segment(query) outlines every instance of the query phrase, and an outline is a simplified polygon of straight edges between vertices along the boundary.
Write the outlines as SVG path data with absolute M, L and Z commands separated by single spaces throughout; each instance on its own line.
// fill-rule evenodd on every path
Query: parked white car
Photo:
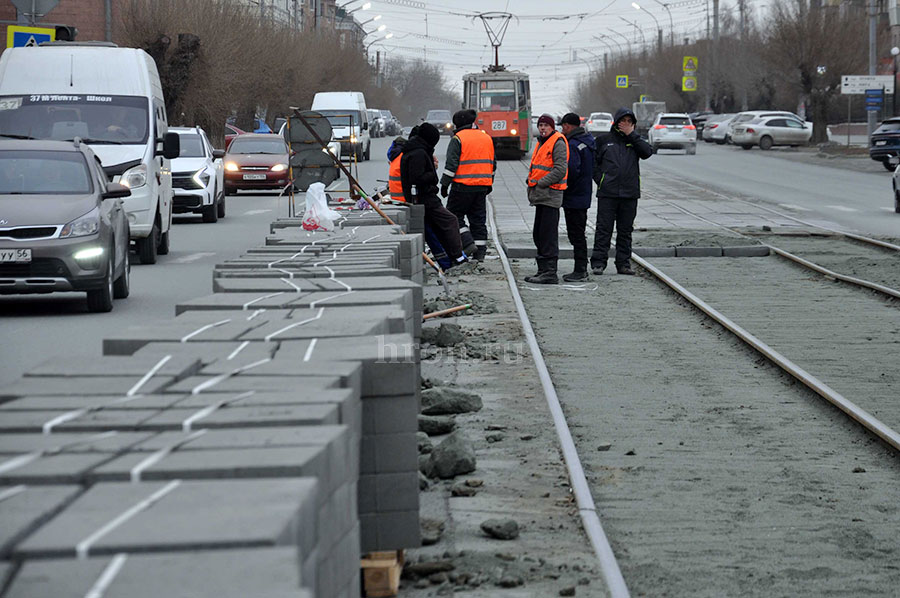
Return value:
M 720 144 L 720 145 L 728 143 L 730 140 L 729 130 L 730 124 L 737 114 L 722 114 L 712 116 L 708 119 L 702 133 L 702 139 L 706 142 Z
M 697 136 L 696 129 L 687 113 L 659 113 L 648 133 L 648 140 L 655 153 L 659 149 L 684 149 L 688 155 L 694 155 L 696 151 Z
M 179 135 L 181 152 L 179 157 L 171 161 L 173 194 L 175 214 L 190 213 L 201 214 L 204 222 L 213 223 L 225 216 L 224 172 L 223 159 L 226 151 L 214 149 L 203 129 L 199 127 L 172 127 L 168 130 Z
M 596 137 L 609 132 L 613 123 L 613 114 L 606 112 L 592 112 L 589 116 L 585 124 L 586 132 Z
M 756 144 L 763 150 L 768 150 L 777 145 L 795 146 L 807 145 L 812 135 L 812 127 L 794 117 L 782 116 L 759 118 L 733 126 L 731 135 L 733 143 L 748 151 Z

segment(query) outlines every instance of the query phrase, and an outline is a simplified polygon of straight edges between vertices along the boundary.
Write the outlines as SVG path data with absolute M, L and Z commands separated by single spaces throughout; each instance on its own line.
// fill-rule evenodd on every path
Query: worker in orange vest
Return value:
M 493 141 L 489 135 L 475 126 L 477 114 L 473 109 L 463 109 L 453 115 L 453 123 L 456 128 L 455 133 L 448 146 L 445 163 L 445 167 L 441 180 L 441 196 L 447 198 L 447 208 L 458 218 L 461 237 L 464 247 L 474 246 L 474 260 L 483 261 L 487 250 L 486 197 L 491 192 L 496 165 Z
M 556 130 L 555 118 L 544 113 L 538 120 L 539 136 L 532 155 L 528 176 L 526 180 L 529 203 L 536 208 L 533 227 L 533 238 L 537 251 L 538 274 L 524 278 L 526 282 L 537 284 L 558 284 L 557 267 L 559 251 L 558 235 L 559 211 L 562 204 L 564 191 L 567 187 L 569 145 L 564 135 Z

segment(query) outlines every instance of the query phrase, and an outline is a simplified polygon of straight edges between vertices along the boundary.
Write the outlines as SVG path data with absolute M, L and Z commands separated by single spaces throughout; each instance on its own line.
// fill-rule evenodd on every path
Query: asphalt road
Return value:
M 686 156 L 683 151 L 664 150 L 641 165 L 645 169 L 662 173 L 728 194 L 763 202 L 790 215 L 813 223 L 865 234 L 893 237 L 900 236 L 900 214 L 895 214 L 890 173 L 882 169 L 878 172 L 860 172 L 828 165 L 816 165 L 788 159 L 789 154 L 780 149 L 763 152 L 757 148 L 747 151 L 737 147 L 700 143 L 695 156 Z

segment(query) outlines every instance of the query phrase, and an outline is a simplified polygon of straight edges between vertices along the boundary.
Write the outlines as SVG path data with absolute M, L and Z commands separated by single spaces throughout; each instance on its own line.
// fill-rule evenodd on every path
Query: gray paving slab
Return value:
M 723 253 L 722 247 L 703 247 L 681 246 L 675 247 L 675 253 L 676 257 L 721 257 Z
M 296 253 L 287 255 L 279 253 L 265 254 L 251 254 L 222 262 L 215 267 L 219 270 L 255 268 L 277 270 L 289 270 L 293 268 L 302 268 L 321 269 L 326 272 L 336 266 L 401 268 L 400 259 L 394 251 L 386 250 L 363 253 L 359 252 L 351 253 L 347 252 L 339 253 L 336 249 L 329 252 L 323 252 L 316 256 Z
M 222 548 L 298 546 L 301 559 L 317 543 L 316 514 L 317 481 L 309 478 L 274 479 L 123 483 L 101 483 L 90 488 L 56 517 L 14 548 L 13 554 L 19 558 L 37 558 L 104 555 L 126 552 L 170 552 Z
M 361 474 L 359 480 L 358 500 L 360 514 L 396 511 L 411 511 L 419 509 L 419 481 L 418 470 L 409 472 L 385 474 Z
M 325 389 L 343 387 L 345 378 L 339 374 L 330 376 L 323 372 L 319 375 L 301 380 L 296 376 L 251 376 L 252 369 L 246 369 L 238 375 L 225 378 L 224 374 L 217 376 L 195 376 L 182 381 L 169 387 L 166 391 L 173 394 L 206 394 L 260 392 L 292 392 L 298 388 Z M 260 364 L 259 368 L 267 364 Z
M 114 458 L 115 454 L 93 453 L 53 454 L 32 453 L 0 460 L 0 486 L 26 484 L 30 486 L 57 484 L 79 484 L 87 482 L 89 472 L 95 468 Z
M 102 592 L 103 598 L 213 597 L 221 598 L 313 598 L 312 590 L 299 587 L 305 584 L 299 575 L 296 550 L 289 548 L 263 548 L 255 549 L 157 554 L 126 554 L 111 581 Z M 60 559 L 26 561 L 5 596 L 11 598 L 51 597 L 56 598 L 83 598 L 89 595 L 103 574 L 113 563 L 113 556 L 82 559 Z
M 16 397 L 35 396 L 66 395 L 71 394 L 105 396 L 124 396 L 142 380 L 140 376 L 113 376 L 99 377 L 95 376 L 67 377 L 51 376 L 53 377 L 24 377 L 0 389 L 0 399 L 7 401 Z M 160 392 L 177 380 L 174 376 L 157 376 L 145 381 L 140 387 L 140 392 L 144 394 Z
M 189 422 L 192 429 L 248 428 L 332 424 L 341 424 L 339 404 L 322 404 L 246 407 L 232 407 L 210 411 L 206 409 L 172 409 L 156 413 L 152 418 L 142 421 L 138 427 L 142 430 L 171 431 L 185 429 Z
M 77 409 L 72 411 L 15 411 L 5 412 L 0 419 L 0 433 L 6 434 L 39 433 L 98 433 L 111 431 L 130 432 L 140 431 L 140 424 L 162 412 L 158 409 L 146 410 L 113 410 L 99 409 L 95 410 Z
M 348 597 L 358 597 L 360 593 L 359 574 L 360 576 L 359 558 L 361 554 L 359 525 L 355 524 L 334 547 L 331 552 L 321 563 L 319 570 L 318 578 L 325 581 L 319 585 L 323 596 Z
M 308 318 L 293 318 L 289 320 L 273 321 L 244 335 L 241 340 L 261 341 L 266 339 L 282 341 L 319 337 L 339 337 L 384 334 L 406 324 L 403 311 L 398 308 L 391 309 L 393 318 L 370 316 L 358 313 L 352 314 L 344 310 L 330 309 L 326 307 L 321 318 L 314 320 L 319 310 L 308 310 L 312 315 Z M 351 317 L 342 317 L 346 314 Z
M 642 257 L 646 258 L 661 257 L 675 257 L 676 251 L 674 246 L 670 246 L 668 247 L 634 247 L 632 252 Z
M 71 454 L 76 453 L 116 453 L 126 450 L 138 450 L 138 446 L 148 442 L 157 434 L 149 432 L 112 432 L 99 434 L 66 433 L 46 434 L 6 434 L 0 435 L 0 455 L 16 455 L 35 452 L 48 452 L 52 453 L 63 452 Z
M 179 400 L 175 396 L 166 394 L 119 396 L 61 394 L 48 396 L 29 396 L 10 400 L 0 406 L 0 415 L 11 412 L 20 411 L 70 411 L 78 409 L 139 410 L 165 409 L 175 404 Z
M 218 314 L 209 314 L 208 318 L 201 322 L 184 320 L 158 321 L 150 325 L 133 326 L 104 338 L 103 345 L 103 355 L 130 355 L 150 342 L 223 342 L 232 341 L 261 324 L 245 318 L 238 319 Z M 240 310 L 244 304 L 240 304 L 235 308 Z M 253 312 L 247 312 L 248 316 Z
M 225 342 L 202 342 L 190 343 L 168 342 L 156 342 L 150 343 L 137 350 L 133 355 L 151 358 L 173 354 L 180 354 L 197 357 L 203 366 L 219 360 L 233 361 L 239 356 L 243 359 L 249 359 L 254 361 L 274 356 L 278 346 L 277 342 L 255 342 L 248 345 L 241 340 Z M 290 311 L 273 312 L 273 321 L 275 312 L 286 316 Z M 196 314 L 201 312 L 188 312 L 179 317 L 183 317 L 189 314 Z
M 304 361 L 312 340 L 290 343 L 289 350 L 281 349 L 272 360 L 241 373 L 241 377 L 250 377 L 303 378 L 292 383 L 285 381 L 287 392 L 300 392 L 307 389 L 311 392 L 317 392 L 322 388 L 328 388 L 337 379 L 336 387 L 343 388 L 359 387 L 362 382 L 363 365 L 358 361 L 336 360 L 325 369 L 320 362 L 310 360 Z M 215 376 L 230 371 L 227 363 L 216 362 L 208 366 L 201 372 L 201 376 Z M 313 346 L 313 353 L 321 341 L 319 338 Z M 302 350 L 294 351 L 299 346 L 306 346 Z
M 769 255 L 770 251 L 768 246 L 762 245 L 755 245 L 753 246 L 729 247 L 727 246 L 723 247 L 723 257 L 764 257 Z
M 299 298 L 310 293 L 303 292 L 299 293 L 287 290 L 268 293 L 220 293 L 192 299 L 176 305 L 176 316 L 191 310 L 201 310 L 210 312 L 229 310 L 242 310 L 247 312 L 248 316 L 258 310 L 281 309 L 291 309 L 303 305 L 294 305 Z M 252 326 L 248 326 L 236 335 L 218 340 L 232 340 L 239 337 L 259 325 L 259 322 L 254 322 Z M 217 315 L 211 313 L 209 317 L 213 320 L 217 319 Z M 169 341 L 173 338 L 152 339 Z
M 66 486 L 35 487 L 21 486 L 0 488 L 0 557 L 5 558 L 15 545 L 62 510 L 83 491 L 79 486 L 70 485 Z
M 240 277 L 281 278 L 290 273 L 294 278 L 313 279 L 327 279 L 333 276 L 338 278 L 351 277 L 401 277 L 401 271 L 397 268 L 380 266 L 376 267 L 329 265 L 331 269 L 304 267 L 281 268 L 281 271 L 237 266 L 232 268 L 217 268 L 214 272 L 214 278 Z
M 180 355 L 173 355 L 167 359 L 163 356 L 157 359 L 138 356 L 112 356 L 99 359 L 95 357 L 71 356 L 64 360 L 50 359 L 25 373 L 24 376 L 51 377 L 76 377 L 96 376 L 107 377 L 112 372 L 120 376 L 135 376 L 139 379 L 146 375 L 173 377 L 177 379 L 188 376 L 199 370 L 201 361 L 192 357 Z
M 360 514 L 361 549 L 363 553 L 373 551 L 406 549 L 418 547 L 421 543 L 419 516 L 418 510 L 371 514 Z
M 336 292 L 347 290 L 345 285 L 360 291 L 410 289 L 414 294 L 414 301 L 416 305 L 420 305 L 422 301 L 422 289 L 421 285 L 400 277 L 360 277 L 342 278 L 340 283 L 329 278 L 321 279 L 300 279 L 305 282 L 301 286 L 306 290 L 319 290 L 329 292 Z M 213 292 L 275 292 L 283 289 L 284 283 L 281 278 L 213 278 Z
M 418 430 L 418 414 L 420 410 L 420 397 L 417 389 L 405 395 L 391 396 L 366 396 L 363 401 L 363 435 L 402 433 Z
M 360 474 L 418 472 L 418 454 L 415 431 L 396 434 L 364 435 L 361 440 L 361 451 Z

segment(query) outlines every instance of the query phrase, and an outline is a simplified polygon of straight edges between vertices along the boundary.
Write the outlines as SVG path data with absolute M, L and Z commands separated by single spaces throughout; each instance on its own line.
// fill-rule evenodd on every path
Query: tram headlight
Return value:
M 514 135 L 513 136 L 517 135 L 517 129 L 513 128 L 511 129 L 510 130 L 510 135 Z

